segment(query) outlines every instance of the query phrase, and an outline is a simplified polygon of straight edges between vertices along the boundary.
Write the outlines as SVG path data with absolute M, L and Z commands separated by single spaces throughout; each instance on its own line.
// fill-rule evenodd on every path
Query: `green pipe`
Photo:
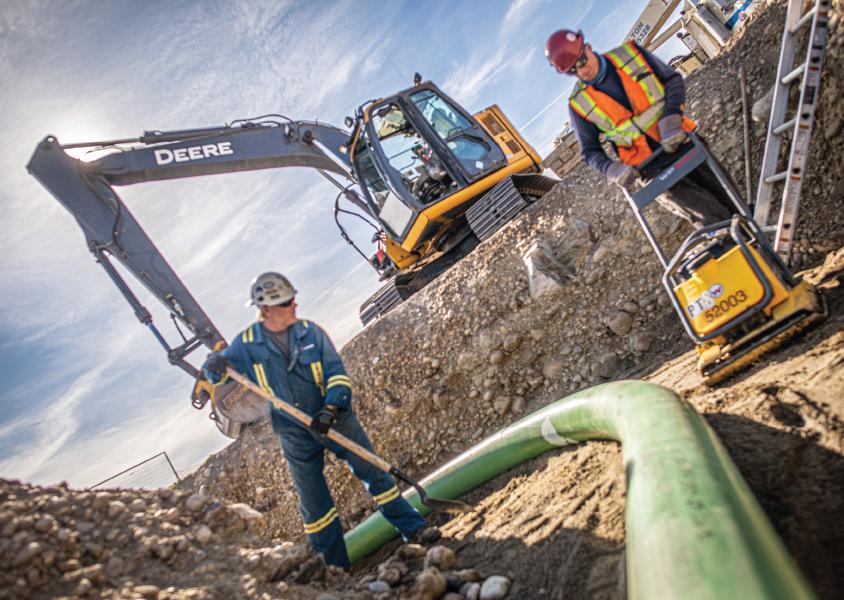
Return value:
M 701 416 L 673 392 L 658 385 L 636 381 L 621 381 L 594 387 L 555 402 L 496 433 L 420 481 L 431 497 L 456 498 L 495 476 L 547 450 L 585 440 L 608 439 L 621 441 L 627 477 L 626 542 L 628 592 L 629 598 L 811 598 L 815 597 L 719 440 Z M 396 535 L 395 529 L 377 512 L 345 535 L 352 563 L 373 552 Z M 405 495 L 415 507 L 426 512 L 415 492 Z

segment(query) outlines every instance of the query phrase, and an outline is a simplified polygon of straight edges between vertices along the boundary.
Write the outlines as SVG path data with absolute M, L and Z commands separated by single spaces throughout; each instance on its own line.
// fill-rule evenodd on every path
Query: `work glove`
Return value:
M 687 133 L 682 127 L 682 114 L 672 114 L 659 119 L 658 126 L 660 137 L 660 143 L 663 149 L 667 153 L 674 153 L 687 138 Z
M 203 367 L 205 369 L 219 378 L 225 377 L 226 369 L 233 366 L 232 365 L 229 360 L 220 352 L 213 352 L 208 355 Z
M 622 188 L 627 188 L 638 178 L 640 174 L 635 168 L 620 161 L 613 161 L 608 168 L 606 172 L 607 179 Z
M 336 420 L 336 408 L 332 405 L 325 405 L 312 419 L 310 426 L 311 430 L 321 435 L 325 435 Z

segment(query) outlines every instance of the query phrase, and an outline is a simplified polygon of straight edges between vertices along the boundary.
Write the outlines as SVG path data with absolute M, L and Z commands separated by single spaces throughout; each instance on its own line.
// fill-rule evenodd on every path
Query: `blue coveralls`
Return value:
M 365 448 L 372 450 L 372 445 L 351 407 L 351 385 L 339 355 L 327 335 L 317 325 L 300 319 L 287 329 L 289 362 L 259 323 L 255 323 L 238 335 L 222 353 L 238 371 L 246 375 L 256 384 L 313 417 L 326 405 L 335 405 L 338 410 L 333 429 Z M 325 447 L 347 462 L 355 476 L 362 480 L 383 514 L 399 531 L 406 540 L 427 522 L 401 495 L 393 478 L 330 440 L 299 423 L 270 404 L 273 430 L 279 435 L 282 448 L 300 498 L 300 511 L 309 541 L 314 549 L 323 554 L 327 563 L 348 569 L 350 565 L 339 518 L 323 474 Z M 206 370 L 206 375 L 212 383 L 220 379 Z

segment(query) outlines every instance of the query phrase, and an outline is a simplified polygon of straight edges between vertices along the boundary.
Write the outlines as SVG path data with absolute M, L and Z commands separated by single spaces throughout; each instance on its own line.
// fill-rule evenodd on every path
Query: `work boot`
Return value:
M 442 535 L 441 531 L 435 525 L 430 527 L 423 527 L 417 530 L 412 534 L 407 543 L 418 544 L 424 546 L 428 546 L 435 543 L 441 539 Z

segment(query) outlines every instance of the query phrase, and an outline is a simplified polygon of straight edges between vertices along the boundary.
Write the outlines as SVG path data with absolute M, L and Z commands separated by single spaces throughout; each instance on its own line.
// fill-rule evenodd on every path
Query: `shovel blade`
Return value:
M 473 511 L 475 510 L 473 506 L 463 502 L 455 500 L 437 499 L 433 498 L 427 497 L 421 499 L 422 503 L 431 509 L 432 511 L 445 512 L 453 514 L 462 514 Z

